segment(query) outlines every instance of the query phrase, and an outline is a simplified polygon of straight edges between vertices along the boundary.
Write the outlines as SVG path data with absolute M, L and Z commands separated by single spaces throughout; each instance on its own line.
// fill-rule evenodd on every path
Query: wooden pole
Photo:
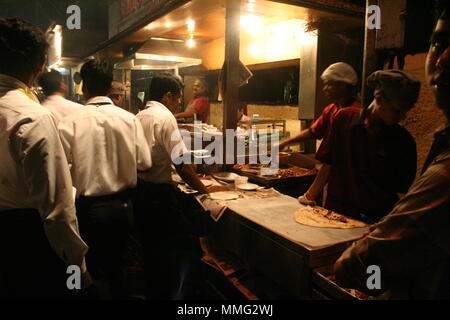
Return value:
M 225 69 L 226 77 L 225 90 L 223 104 L 223 128 L 224 148 L 227 144 L 226 137 L 226 129 L 236 129 L 237 121 L 237 110 L 239 86 L 239 61 L 240 39 L 240 0 L 226 0 L 226 18 L 225 41 Z M 224 163 L 226 163 L 227 153 L 225 148 L 224 153 Z
M 372 30 L 368 28 L 368 10 L 369 6 L 374 5 L 378 5 L 378 0 L 366 0 L 366 11 L 365 34 L 364 55 L 363 70 L 362 81 L 361 100 L 363 106 L 368 106 L 370 104 L 372 95 L 368 91 L 366 85 L 366 81 L 369 75 L 376 70 L 378 62 L 378 56 L 376 50 L 376 29 L 372 29 Z

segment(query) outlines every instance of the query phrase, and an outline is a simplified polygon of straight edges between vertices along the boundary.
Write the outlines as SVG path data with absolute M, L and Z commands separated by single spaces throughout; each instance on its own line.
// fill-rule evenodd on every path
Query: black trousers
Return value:
M 72 297 L 66 285 L 68 275 L 66 274 L 67 266 L 56 254 L 51 247 L 45 234 L 41 219 L 37 210 L 33 209 L 19 209 L 0 212 L 0 250 L 1 254 L 0 271 L 0 298 L 5 299 L 67 299 Z
M 169 184 L 155 184 L 139 180 L 135 200 L 135 213 L 141 241 L 144 248 L 144 264 L 147 290 L 146 294 L 149 299 L 160 299 L 167 300 L 191 298 L 194 293 L 196 285 L 195 281 L 201 252 L 198 239 L 183 219 L 182 209 L 178 205 L 175 187 Z
M 128 243 L 128 238 L 133 216 L 130 197 L 132 195 L 127 191 L 107 196 L 93 197 L 81 197 L 76 200 L 77 215 L 79 223 L 80 234 L 89 247 L 89 250 L 86 256 L 87 267 L 95 281 L 95 285 L 99 288 L 93 298 L 104 299 L 118 299 L 125 298 L 126 292 L 125 280 L 124 272 L 121 267 L 122 259 Z

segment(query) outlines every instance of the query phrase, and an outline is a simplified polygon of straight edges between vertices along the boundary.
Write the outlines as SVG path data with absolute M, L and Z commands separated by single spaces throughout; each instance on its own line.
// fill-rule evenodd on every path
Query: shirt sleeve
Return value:
M 309 130 L 313 137 L 317 139 L 323 139 L 327 131 L 328 121 L 329 123 L 328 115 L 328 111 L 329 107 L 326 107 L 319 118 L 312 124 Z
M 163 127 L 161 131 L 161 140 L 167 153 L 171 157 L 172 161 L 180 157 L 189 152 L 187 149 L 180 132 L 177 125 L 175 118 L 166 119 L 163 123 Z
M 209 108 L 209 103 L 207 99 L 208 98 L 203 97 L 202 98 L 196 99 L 195 104 L 195 108 L 197 112 L 202 113 L 207 113 Z
M 412 186 L 405 197 L 398 202 L 391 213 L 382 220 L 374 231 L 348 248 L 339 259 L 340 267 L 335 269 L 337 282 L 344 287 L 357 289 L 371 294 L 366 285 L 368 275 L 366 271 L 368 266 L 375 265 L 380 267 L 382 279 L 382 289 L 388 289 L 397 279 L 413 278 L 448 258 L 450 251 L 450 235 L 447 228 L 441 226 L 450 226 L 450 200 L 448 196 L 450 189 L 450 159 L 446 161 L 429 167 L 427 171 Z
M 35 203 L 43 222 L 44 229 L 50 244 L 60 258 L 69 265 L 79 265 L 84 273 L 86 269 L 84 258 L 88 248 L 79 235 L 78 224 L 75 211 L 74 200 L 72 192 L 72 183 L 66 157 L 57 131 L 53 120 L 48 114 L 35 121 L 24 125 L 16 132 L 14 141 L 12 141 L 13 147 L 16 152 L 22 168 L 26 183 L 26 187 L 31 201 Z
M 139 171 L 145 171 L 149 169 L 152 165 L 152 161 L 151 159 L 149 146 L 146 138 L 140 121 L 136 118 L 134 119 L 135 125 L 136 154 L 137 168 Z
M 333 149 L 335 145 L 339 143 L 339 139 L 338 135 L 340 134 L 340 130 L 341 125 L 340 124 L 341 118 L 338 113 L 331 122 L 329 129 L 325 134 L 325 136 L 316 154 L 316 159 L 321 162 L 331 165 L 333 162 Z

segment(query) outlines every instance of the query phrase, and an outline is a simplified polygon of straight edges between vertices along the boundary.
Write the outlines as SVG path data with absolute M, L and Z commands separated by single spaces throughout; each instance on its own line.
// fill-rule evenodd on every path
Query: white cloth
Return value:
M 343 82 L 351 84 L 356 85 L 358 81 L 358 77 L 353 67 L 346 63 L 342 62 L 338 62 L 331 65 L 322 73 L 321 78 L 323 80 Z
M 79 112 L 73 113 L 60 121 L 58 128 L 60 132 L 61 138 L 68 160 L 71 165 L 72 182 L 77 190 L 77 198 L 81 195 L 88 196 L 97 196 L 113 194 L 135 186 L 137 182 L 137 170 L 148 170 L 151 166 L 150 153 L 140 122 L 133 114 L 113 105 L 111 100 L 107 97 L 95 97 L 87 102 L 87 105 L 82 107 Z M 106 105 L 95 106 L 90 103 L 109 103 Z
M 171 175 L 173 171 L 172 160 L 188 152 L 182 138 L 175 118 L 171 111 L 162 104 L 155 101 L 151 101 L 147 103 L 146 109 L 137 114 L 137 118 L 141 121 L 145 136 L 150 147 L 151 156 L 153 163 L 152 168 L 146 172 L 139 174 L 139 177 L 145 181 L 156 183 L 173 183 Z
M 83 106 L 83 105 L 68 100 L 61 96 L 57 95 L 53 95 L 46 97 L 46 100 L 41 104 L 53 114 L 55 118 L 57 123 L 63 118 L 69 115 L 74 112 L 79 111 L 79 108 Z
M 61 259 L 68 264 L 80 265 L 85 272 L 84 256 L 88 248 L 79 235 L 78 226 L 72 193 L 72 183 L 66 159 L 53 118 L 49 111 L 38 104 L 26 85 L 15 79 L 4 75 L 0 75 L 0 148 L 1 152 L 0 171 L 0 211 L 26 208 L 37 209 L 43 222 L 43 226 L 50 244 Z

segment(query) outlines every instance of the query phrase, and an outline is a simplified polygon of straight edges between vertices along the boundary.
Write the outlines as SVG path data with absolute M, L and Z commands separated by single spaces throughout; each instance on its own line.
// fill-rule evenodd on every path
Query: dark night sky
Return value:
M 45 31 L 53 21 L 63 26 L 63 56 L 70 57 L 83 57 L 94 49 L 100 43 L 108 39 L 108 0 L 27 0 L 0 0 L 0 16 L 18 16 L 38 25 Z M 81 30 L 68 30 L 66 26 L 66 21 L 69 16 L 66 12 L 67 7 L 74 4 L 79 6 L 81 10 Z

